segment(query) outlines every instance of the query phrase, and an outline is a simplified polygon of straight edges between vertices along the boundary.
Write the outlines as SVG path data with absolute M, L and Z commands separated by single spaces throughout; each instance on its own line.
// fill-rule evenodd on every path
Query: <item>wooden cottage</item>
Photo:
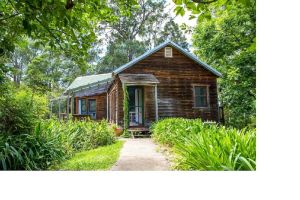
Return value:
M 89 115 L 93 119 L 99 120 L 104 119 L 123 127 L 125 122 L 128 121 L 128 127 L 149 127 L 151 123 L 161 118 L 172 117 L 199 118 L 210 121 L 219 121 L 217 86 L 217 78 L 223 76 L 218 71 L 200 60 L 195 56 L 171 41 L 168 41 L 163 43 L 110 73 L 79 77 L 69 86 L 65 92 L 71 98 L 70 109 L 73 115 L 77 117 Z M 126 103 L 126 109 L 124 109 L 124 96 L 128 97 Z

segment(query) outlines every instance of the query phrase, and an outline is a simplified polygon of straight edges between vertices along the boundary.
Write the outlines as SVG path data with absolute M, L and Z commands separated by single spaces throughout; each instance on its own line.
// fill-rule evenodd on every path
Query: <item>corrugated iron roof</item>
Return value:
M 122 83 L 129 84 L 141 84 L 139 85 L 148 84 L 155 84 L 159 83 L 159 82 L 156 77 L 152 74 L 120 74 L 119 77 Z
M 117 74 L 130 67 L 154 53 L 163 48 L 166 46 L 171 46 L 175 48 L 191 59 L 193 60 L 200 65 L 214 74 L 219 77 L 222 77 L 222 74 L 212 67 L 200 60 L 193 54 L 185 50 L 181 47 L 175 43 L 171 41 L 167 41 L 163 43 L 150 50 L 133 60 L 125 64 L 113 71 L 113 73 Z
M 107 73 L 105 74 L 99 74 L 95 75 L 81 76 L 76 78 L 66 90 L 65 93 L 69 91 L 72 91 L 77 90 L 81 88 L 84 88 L 89 87 L 94 85 L 108 82 L 112 80 L 112 73 Z
M 107 84 L 101 84 L 100 86 L 96 85 L 97 86 L 92 86 L 89 88 L 84 88 L 81 90 L 75 91 L 74 94 L 75 97 L 92 96 L 97 95 L 104 93 L 106 93 L 107 90 L 109 85 Z

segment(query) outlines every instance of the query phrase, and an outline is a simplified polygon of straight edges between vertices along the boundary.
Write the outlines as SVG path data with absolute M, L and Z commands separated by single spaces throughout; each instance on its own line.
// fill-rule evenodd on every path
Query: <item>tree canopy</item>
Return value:
M 16 1 L 10 0 L 4 0 L 0 2 L 0 66 L 1 72 L 0 77 L 3 77 L 3 73 L 7 70 L 4 64 L 9 56 L 10 52 L 14 50 L 16 41 L 21 40 L 24 36 L 28 36 L 43 45 L 61 49 L 65 55 L 79 63 L 81 68 L 85 68 L 88 55 L 88 50 L 93 43 L 97 41 L 95 30 L 99 22 L 104 21 L 114 21 L 119 19 L 114 14 L 110 4 L 105 1 L 92 0 L 88 1 L 60 0 L 33 0 L 29 1 L 25 0 L 20 0 Z M 130 9 L 136 5 L 136 0 L 117 0 L 112 3 L 118 6 L 119 12 L 123 15 L 130 15 Z
M 255 124 L 256 100 L 256 26 L 255 1 L 249 1 L 250 4 L 237 3 L 231 3 L 229 7 L 220 7 L 210 5 L 209 9 L 213 12 L 213 17 L 199 20 L 193 35 L 193 46 L 196 48 L 195 53 L 202 59 L 222 72 L 224 77 L 219 80 L 220 88 L 220 99 L 224 106 L 226 119 L 227 123 L 234 126 L 241 127 L 251 124 Z
M 165 40 L 170 39 L 176 42 L 184 48 L 188 50 L 188 44 L 184 35 L 183 31 L 180 30 L 179 26 L 173 19 L 169 13 L 165 11 L 166 4 L 165 0 L 138 0 L 138 7 L 133 8 L 131 11 L 131 15 L 120 15 L 120 11 L 115 7 L 113 9 L 116 16 L 118 16 L 119 20 L 101 23 L 100 35 L 105 35 L 108 40 L 108 46 L 105 54 L 101 59 L 97 66 L 96 72 L 107 72 L 128 62 L 152 48 Z

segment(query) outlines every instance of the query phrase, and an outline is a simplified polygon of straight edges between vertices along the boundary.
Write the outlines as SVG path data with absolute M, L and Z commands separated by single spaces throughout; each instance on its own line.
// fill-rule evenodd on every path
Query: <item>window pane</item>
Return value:
M 206 96 L 196 96 L 196 107 L 207 107 L 207 100 Z
M 81 99 L 81 113 L 84 114 L 85 114 L 87 110 L 86 107 L 86 99 Z
M 196 86 L 195 89 L 195 95 L 197 96 L 201 96 L 205 95 L 206 97 L 206 86 Z
M 207 87 L 205 86 L 195 86 L 195 106 L 198 107 L 206 107 L 208 106 L 207 97 Z
M 94 99 L 90 99 L 88 100 L 89 106 L 89 112 L 96 112 L 96 100 Z

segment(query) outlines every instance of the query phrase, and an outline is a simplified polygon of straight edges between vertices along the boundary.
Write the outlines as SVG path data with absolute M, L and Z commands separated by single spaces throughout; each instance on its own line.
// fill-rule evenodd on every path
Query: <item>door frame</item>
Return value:
M 145 117 L 144 109 L 145 111 L 144 107 L 145 103 L 144 105 L 144 87 L 140 85 L 128 85 L 127 88 L 128 96 L 129 94 L 129 88 L 140 89 L 141 89 L 142 95 L 141 94 L 142 99 L 141 102 L 142 106 L 141 104 L 142 114 L 141 113 L 142 117 L 142 123 L 140 125 L 134 126 L 130 126 L 130 120 L 129 123 L 128 127 L 139 127 L 144 126 L 144 121 L 145 121 L 144 117 Z M 129 111 L 130 113 L 130 109 L 128 109 L 128 116 L 130 116 L 129 113 L 130 115 Z M 129 105 L 129 102 L 128 103 Z

